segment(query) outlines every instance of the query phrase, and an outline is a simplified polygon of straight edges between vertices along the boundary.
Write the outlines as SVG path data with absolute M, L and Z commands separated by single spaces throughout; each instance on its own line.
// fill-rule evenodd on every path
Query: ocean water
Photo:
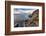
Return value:
M 28 14 L 24 13 L 19 13 L 21 14 L 14 14 L 14 20 L 16 21 L 20 21 L 29 19 Z

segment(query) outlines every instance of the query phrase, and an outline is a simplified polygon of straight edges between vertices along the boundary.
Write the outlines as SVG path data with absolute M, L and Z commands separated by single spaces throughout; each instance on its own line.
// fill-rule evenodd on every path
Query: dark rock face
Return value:
M 39 24 L 39 10 L 38 9 L 36 10 L 32 13 L 32 17 L 30 13 L 29 17 L 31 17 L 31 18 L 27 20 L 26 25 L 27 27 L 34 26 L 38 26 Z

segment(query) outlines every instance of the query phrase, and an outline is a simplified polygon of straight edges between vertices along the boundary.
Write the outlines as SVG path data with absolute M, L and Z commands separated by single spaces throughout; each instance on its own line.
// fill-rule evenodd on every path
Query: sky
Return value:
M 14 8 L 14 13 L 17 14 L 24 13 L 28 13 L 32 14 L 34 10 L 35 12 L 36 9 L 24 8 Z

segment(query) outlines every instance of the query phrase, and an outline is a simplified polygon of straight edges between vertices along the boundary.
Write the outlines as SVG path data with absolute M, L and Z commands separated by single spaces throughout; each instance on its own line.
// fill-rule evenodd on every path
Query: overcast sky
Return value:
M 15 8 L 14 10 L 14 14 L 26 13 L 28 13 L 32 14 L 34 10 L 35 11 L 37 9 L 33 9 L 25 8 Z

